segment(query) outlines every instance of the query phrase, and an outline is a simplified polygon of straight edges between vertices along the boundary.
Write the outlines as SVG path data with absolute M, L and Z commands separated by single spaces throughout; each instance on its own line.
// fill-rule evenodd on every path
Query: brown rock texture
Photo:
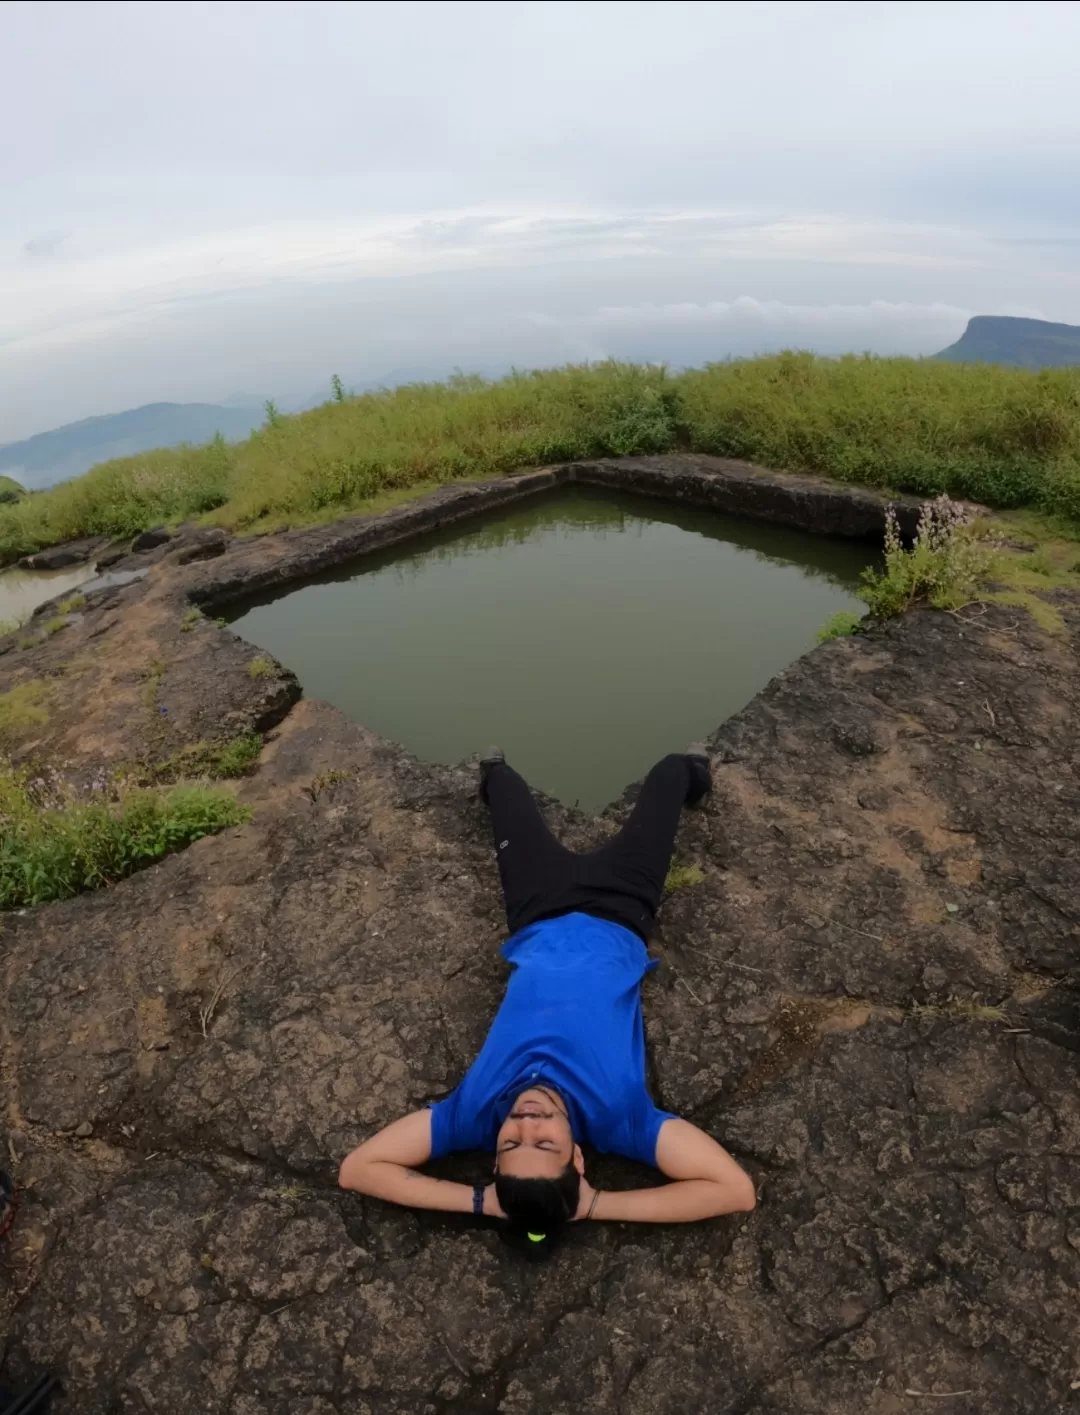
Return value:
M 53 716 L 10 749 L 88 775 L 101 762 L 152 760 L 253 727 L 268 734 L 257 772 L 240 785 L 255 819 L 106 890 L 3 919 L 0 935 L 0 1092 L 22 1197 L 16 1223 L 0 1252 L 0 1385 L 54 1366 L 66 1379 L 56 1415 L 441 1415 L 450 1411 L 499 1415 L 890 1415 L 927 1409 L 962 1415 L 1051 1415 L 1076 1409 L 1080 1378 L 1080 942 L 1079 600 L 1056 595 L 1069 632 L 1051 638 L 1015 609 L 923 613 L 807 654 L 713 735 L 715 793 L 684 820 L 677 855 L 706 877 L 667 900 L 654 948 L 663 965 L 644 990 L 654 1096 L 714 1132 L 754 1173 L 761 1199 L 754 1215 L 680 1228 L 577 1225 L 552 1265 L 523 1265 L 488 1228 L 344 1195 L 334 1185 L 340 1155 L 381 1124 L 450 1090 L 478 1048 L 503 988 L 502 921 L 486 819 L 469 770 L 428 766 L 299 692 L 289 674 L 253 681 L 245 669 L 256 650 L 206 619 L 182 628 L 185 606 L 224 601 L 526 489 L 512 480 L 449 490 L 389 514 L 232 546 L 211 561 L 181 565 L 160 547 L 145 579 L 92 597 L 83 616 L 35 650 L 0 658 L 0 692 L 29 676 L 56 682 Z M 670 477 L 673 494 L 730 495 L 704 459 L 642 459 L 626 477 Z M 579 848 L 600 839 L 629 807 L 633 791 L 598 821 L 550 805 L 553 823 Z M 609 1158 L 592 1160 L 594 1183 L 642 1183 L 647 1172 Z M 457 1157 L 445 1171 L 470 1181 L 485 1176 L 483 1157 Z

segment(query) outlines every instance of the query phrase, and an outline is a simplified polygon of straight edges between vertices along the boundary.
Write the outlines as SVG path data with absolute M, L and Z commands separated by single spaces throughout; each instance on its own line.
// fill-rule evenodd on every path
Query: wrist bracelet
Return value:
M 594 1210 L 601 1192 L 603 1192 L 599 1189 L 596 1188 L 586 1216 L 587 1221 L 592 1219 Z
M 473 1211 L 474 1215 L 483 1215 L 484 1209 L 484 1198 L 485 1188 L 481 1185 L 476 1185 L 473 1189 Z

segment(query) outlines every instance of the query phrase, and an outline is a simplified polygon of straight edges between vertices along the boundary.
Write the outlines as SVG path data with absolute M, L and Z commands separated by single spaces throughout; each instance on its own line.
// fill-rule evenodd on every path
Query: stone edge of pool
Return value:
M 329 524 L 250 538 L 232 538 L 223 529 L 191 526 L 145 534 L 134 543 L 146 547 L 109 561 L 107 572 L 83 587 L 84 604 L 76 612 L 57 617 L 58 600 L 39 605 L 30 624 L 0 640 L 0 694 L 33 680 L 45 713 L 17 732 L 0 733 L 0 749 L 17 762 L 53 762 L 76 781 L 89 781 L 100 767 L 156 770 L 192 749 L 253 732 L 265 735 L 282 722 L 304 694 L 295 673 L 213 619 L 219 609 L 284 590 L 439 528 L 457 524 L 574 482 L 835 536 L 880 541 L 888 506 L 896 505 L 905 535 L 914 532 L 918 501 L 719 458 L 675 453 L 652 457 L 578 461 L 475 482 L 453 483 L 381 514 L 350 516 Z
M 376 515 L 348 517 L 328 525 L 232 543 L 225 557 L 198 568 L 178 586 L 193 604 L 214 608 L 318 575 L 420 535 L 573 482 L 609 488 L 666 501 L 685 503 L 727 514 L 779 524 L 809 532 L 855 539 L 878 539 L 883 533 L 887 507 L 895 505 L 904 535 L 913 535 L 920 502 L 910 497 L 889 497 L 870 488 L 839 485 L 817 478 L 770 471 L 745 462 L 683 453 L 653 457 L 578 461 L 477 482 L 454 483 L 407 504 Z

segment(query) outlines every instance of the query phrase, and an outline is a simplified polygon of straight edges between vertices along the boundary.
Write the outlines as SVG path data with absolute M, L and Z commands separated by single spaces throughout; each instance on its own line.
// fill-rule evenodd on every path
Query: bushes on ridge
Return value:
M 129 535 L 149 525 L 208 514 L 234 529 L 297 523 L 356 508 L 373 496 L 416 486 L 588 457 L 662 452 L 678 447 L 930 496 L 946 492 L 1003 507 L 1034 506 L 1080 522 L 1080 368 L 1031 372 L 1001 367 L 865 357 L 830 359 L 787 353 L 672 374 L 662 368 L 611 362 L 512 375 L 492 383 L 474 376 L 333 400 L 306 413 L 275 417 L 244 442 L 163 450 L 98 465 L 83 477 L 0 508 L 0 564 L 38 548 L 87 534 Z

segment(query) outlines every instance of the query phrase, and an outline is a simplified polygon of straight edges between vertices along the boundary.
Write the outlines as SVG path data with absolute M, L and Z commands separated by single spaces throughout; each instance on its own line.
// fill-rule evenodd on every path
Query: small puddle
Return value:
M 13 568 L 0 572 L 0 624 L 9 623 L 18 624 L 28 618 L 37 606 L 68 591 L 76 589 L 94 576 L 94 567 L 92 563 L 51 571 L 35 571 Z
M 287 592 L 232 609 L 232 629 L 296 672 L 308 696 L 323 699 L 428 761 L 459 762 L 489 742 L 498 743 L 534 786 L 593 812 L 615 798 L 660 756 L 705 736 L 750 700 L 776 673 L 813 645 L 817 629 L 835 612 L 863 608 L 852 592 L 873 548 L 701 510 L 585 487 L 572 487 L 424 537 Z

